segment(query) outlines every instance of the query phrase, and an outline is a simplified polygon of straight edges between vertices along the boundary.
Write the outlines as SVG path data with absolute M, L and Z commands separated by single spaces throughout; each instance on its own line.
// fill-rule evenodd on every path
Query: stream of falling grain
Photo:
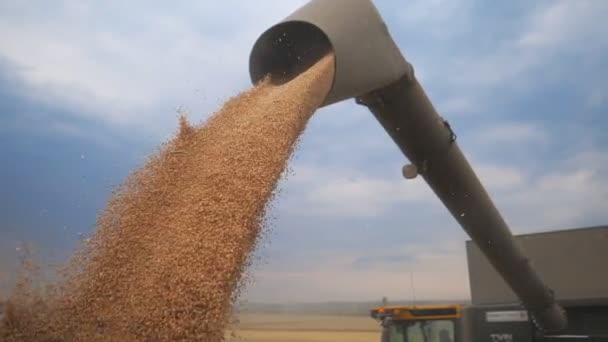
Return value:
M 142 167 L 134 172 L 114 194 L 98 220 L 95 236 L 74 258 L 62 283 L 51 293 L 39 298 L 15 295 L 8 305 L 5 317 L 0 324 L 0 338 L 9 341 L 136 341 L 183 340 L 221 341 L 231 314 L 231 309 L 239 284 L 264 223 L 264 211 L 293 151 L 296 142 L 314 111 L 320 106 L 331 86 L 333 75 L 333 56 L 327 56 L 297 78 L 283 85 L 275 85 L 265 82 L 230 100 L 204 124 L 192 126 L 182 117 L 178 135 L 169 142 Z

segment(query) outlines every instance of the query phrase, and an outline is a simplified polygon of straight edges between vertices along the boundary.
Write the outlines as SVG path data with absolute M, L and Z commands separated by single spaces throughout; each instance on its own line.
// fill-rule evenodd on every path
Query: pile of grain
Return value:
M 297 141 L 311 115 L 321 103 L 330 88 L 333 76 L 333 57 L 329 55 L 294 80 L 279 86 L 265 82 L 227 102 L 221 110 L 200 126 L 192 126 L 185 119 L 181 119 L 179 133 L 116 191 L 99 219 L 94 237 L 75 258 L 63 283 L 45 298 L 13 298 L 0 328 L 0 338 L 7 340 L 83 341 L 178 340 L 222 341 L 240 280 L 264 223 L 264 211 Z

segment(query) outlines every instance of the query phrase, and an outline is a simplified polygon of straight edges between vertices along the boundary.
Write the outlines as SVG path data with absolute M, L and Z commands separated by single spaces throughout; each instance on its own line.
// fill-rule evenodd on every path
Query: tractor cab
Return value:
M 382 342 L 458 342 L 459 322 L 461 315 L 461 305 L 442 305 L 440 306 L 391 306 L 375 308 L 371 310 L 371 317 L 381 322 L 383 328 L 382 333 Z

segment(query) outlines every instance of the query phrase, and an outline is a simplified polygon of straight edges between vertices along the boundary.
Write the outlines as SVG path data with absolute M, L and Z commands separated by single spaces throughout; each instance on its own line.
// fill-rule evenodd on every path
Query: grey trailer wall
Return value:
M 598 299 L 608 299 L 608 226 L 594 227 L 515 236 L 517 242 L 523 249 L 533 266 L 539 273 L 549 287 L 555 291 L 556 298 L 560 301 L 592 301 Z M 513 303 L 518 302 L 517 298 L 498 274 L 492 267 L 476 245 L 471 241 L 467 241 L 466 245 L 472 301 L 476 305 Z

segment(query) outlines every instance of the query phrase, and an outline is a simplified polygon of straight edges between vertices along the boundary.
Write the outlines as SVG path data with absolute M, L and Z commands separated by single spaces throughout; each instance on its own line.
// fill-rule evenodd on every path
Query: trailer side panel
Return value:
M 585 301 L 592 304 L 603 302 L 608 299 L 608 226 L 597 227 L 549 232 L 523 235 L 516 236 L 516 241 L 522 248 L 534 267 L 545 281 L 547 285 L 555 291 L 555 295 L 559 302 L 578 302 Z M 472 302 L 476 305 L 517 303 L 518 299 L 494 269 L 476 245 L 471 241 L 467 241 L 467 253 Z

